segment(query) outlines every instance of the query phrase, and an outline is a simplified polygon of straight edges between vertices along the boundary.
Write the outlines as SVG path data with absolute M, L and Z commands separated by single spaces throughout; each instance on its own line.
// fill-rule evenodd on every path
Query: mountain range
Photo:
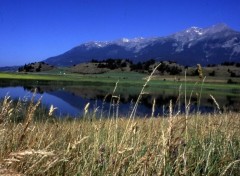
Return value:
M 69 66 L 85 62 L 89 62 L 93 59 L 100 60 L 111 58 L 125 59 L 129 59 L 135 62 L 144 61 L 151 59 L 162 60 L 168 60 L 175 61 L 180 64 L 187 65 L 194 65 L 199 63 L 203 65 L 221 63 L 226 61 L 233 62 L 240 62 L 240 32 L 232 29 L 225 24 L 217 24 L 207 28 L 191 27 L 183 31 L 178 32 L 168 36 L 163 37 L 141 38 L 143 37 L 130 39 L 124 38 L 118 40 L 101 42 L 102 41 L 95 41 L 81 44 L 62 54 L 44 60 L 46 63 L 57 66 Z

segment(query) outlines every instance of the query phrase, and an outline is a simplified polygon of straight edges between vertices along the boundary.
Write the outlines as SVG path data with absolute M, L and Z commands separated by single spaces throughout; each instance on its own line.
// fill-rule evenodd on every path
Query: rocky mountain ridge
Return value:
M 47 63 L 58 66 L 69 66 L 85 62 L 88 62 L 93 59 L 100 60 L 109 58 L 128 59 L 132 60 L 133 62 L 144 61 L 149 59 L 164 60 L 172 60 L 184 65 L 194 65 L 198 63 L 204 65 L 221 63 L 225 61 L 229 61 L 240 62 L 240 32 L 234 30 L 223 24 L 218 24 L 207 28 L 192 27 L 187 29 L 165 37 L 143 38 L 142 37 L 130 39 L 124 38 L 118 40 L 101 42 L 95 41 L 82 44 L 62 54 L 43 60 Z

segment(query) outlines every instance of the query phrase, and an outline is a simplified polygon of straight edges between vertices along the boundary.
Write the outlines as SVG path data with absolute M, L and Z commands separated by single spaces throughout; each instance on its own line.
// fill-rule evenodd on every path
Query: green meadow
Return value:
M 22 80 L 20 81 L 25 80 L 30 82 L 39 81 L 49 81 L 49 82 L 53 81 L 60 84 L 82 84 L 87 83 L 92 84 L 96 84 L 100 83 L 105 84 L 115 84 L 118 80 L 120 85 L 131 85 L 138 86 L 143 84 L 148 76 L 149 75 L 141 73 L 133 72 L 111 72 L 100 74 L 83 74 L 65 73 L 65 74 L 57 72 L 45 72 L 40 74 L 38 73 L 6 73 L 2 72 L 0 75 L 0 81 Z M 153 76 L 149 85 L 154 87 L 159 86 L 168 86 L 184 84 L 191 87 L 197 83 L 201 84 L 202 80 L 201 80 L 196 76 L 186 76 L 186 80 L 184 76 L 166 76 Z M 221 78 L 215 77 L 207 77 L 204 82 L 203 87 L 210 88 L 223 88 L 227 89 L 236 88 L 240 88 L 240 84 L 227 84 L 227 81 L 224 82 Z M 233 80 L 240 81 L 239 77 Z

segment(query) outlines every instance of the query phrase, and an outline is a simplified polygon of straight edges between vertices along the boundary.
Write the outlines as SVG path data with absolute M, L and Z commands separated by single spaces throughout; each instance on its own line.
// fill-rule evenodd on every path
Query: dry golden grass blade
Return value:
M 2 104 L 0 107 L 1 107 L 0 114 L 0 124 L 4 122 L 5 121 L 9 120 L 9 119 L 11 116 L 13 111 L 12 104 L 12 99 L 11 101 L 10 96 L 5 96 Z
M 33 149 L 29 150 L 21 151 L 13 153 L 12 153 L 9 155 L 15 157 L 19 156 L 24 157 L 22 156 L 33 155 L 37 155 L 35 154 L 40 155 L 51 156 L 55 155 L 53 151 L 38 150 L 34 150 Z
M 152 106 L 152 110 L 151 117 L 155 117 L 154 116 L 155 111 L 156 99 L 154 98 Z
M 27 117 L 25 117 L 24 121 L 23 128 L 22 132 L 19 138 L 19 146 L 21 145 L 25 137 L 26 137 L 28 128 L 30 124 L 33 120 L 34 114 L 37 108 L 40 104 L 41 102 L 42 96 L 39 98 L 36 104 L 34 104 L 34 100 L 36 92 L 36 89 L 35 92 L 33 95 L 29 106 L 28 109 Z
M 75 142 L 73 144 L 70 144 L 70 142 L 67 148 L 67 152 L 65 153 L 69 153 L 71 151 L 69 150 L 76 149 L 76 147 L 80 144 L 85 140 L 89 138 L 89 136 L 87 136 L 83 137 L 81 140 L 77 141 L 73 141 Z
M 239 160 L 236 160 L 230 163 L 229 164 L 221 174 L 220 176 L 224 176 L 229 169 L 235 164 L 239 162 L 240 162 L 240 158 Z
M 197 64 L 197 68 L 200 80 L 201 79 L 203 78 L 203 73 L 202 68 L 200 64 Z
M 84 116 L 86 116 L 87 115 L 90 104 L 91 103 L 87 103 L 84 108 Z
M 11 169 L 1 168 L 0 166 L 0 175 L 3 176 L 23 176 L 23 174 L 18 173 L 15 171 Z
M 215 105 L 216 105 L 219 112 L 221 115 L 221 110 L 219 105 L 214 97 L 210 94 L 210 96 L 212 99 Z
M 54 105 L 51 105 L 49 111 L 48 115 L 51 116 L 53 115 L 53 112 L 57 109 L 59 108 L 52 106 Z

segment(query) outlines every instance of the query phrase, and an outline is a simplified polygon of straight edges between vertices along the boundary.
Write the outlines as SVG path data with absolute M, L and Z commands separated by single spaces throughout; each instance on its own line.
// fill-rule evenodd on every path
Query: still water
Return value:
M 67 115 L 77 117 L 82 117 L 84 112 L 84 108 L 87 103 L 90 103 L 89 110 L 90 113 L 95 112 L 96 116 L 111 117 L 121 116 L 128 117 L 131 112 L 139 94 L 137 91 L 129 92 L 124 90 L 115 94 L 120 97 L 120 99 L 114 98 L 110 95 L 108 90 L 101 89 L 101 88 L 85 86 L 73 86 L 59 87 L 49 86 L 27 87 L 20 86 L 16 87 L 0 87 L 0 99 L 3 99 L 7 94 L 13 99 L 20 99 L 24 101 L 30 100 L 33 94 L 33 90 L 37 87 L 36 101 L 42 96 L 42 106 L 49 108 L 52 105 L 58 108 L 55 112 L 55 115 L 62 117 Z M 147 117 L 151 116 L 153 101 L 155 100 L 154 116 L 161 115 L 168 115 L 168 107 L 171 99 L 173 103 L 174 112 L 181 111 L 183 114 L 185 110 L 185 105 L 184 103 L 185 99 L 183 95 L 179 96 L 179 92 L 175 87 L 171 90 L 167 89 L 143 95 L 138 106 L 136 116 Z M 187 102 L 190 102 L 190 112 L 194 113 L 198 110 L 203 113 L 214 112 L 218 111 L 215 104 L 209 95 L 209 92 L 205 95 L 203 94 L 199 103 L 195 95 L 187 96 Z M 216 90 L 212 90 L 211 94 L 216 95 L 215 97 L 222 110 L 230 110 L 239 112 L 240 102 L 239 91 L 231 90 L 231 93 L 223 96 L 222 94 L 216 94 Z

